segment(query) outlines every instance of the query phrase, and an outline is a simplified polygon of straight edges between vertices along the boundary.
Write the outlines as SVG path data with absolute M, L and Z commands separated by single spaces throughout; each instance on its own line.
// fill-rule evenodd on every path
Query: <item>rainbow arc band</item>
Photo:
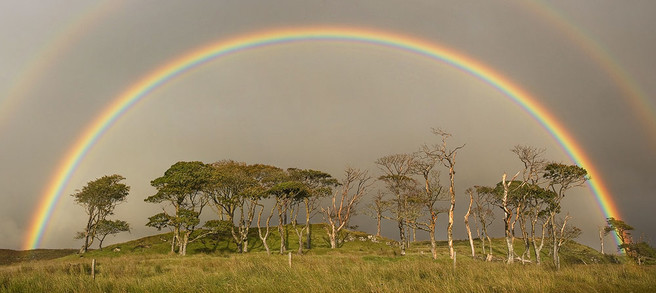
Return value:
M 537 99 L 497 72 L 482 63 L 452 49 L 427 41 L 403 35 L 374 30 L 348 27 L 308 27 L 270 30 L 219 41 L 189 52 L 165 64 L 146 75 L 128 88 L 118 96 L 90 123 L 76 140 L 57 167 L 51 179 L 43 192 L 42 197 L 31 221 L 24 244 L 24 249 L 33 249 L 38 248 L 51 216 L 64 189 L 77 168 L 88 152 L 122 115 L 160 86 L 201 65 L 225 56 L 254 49 L 282 44 L 302 42 L 352 42 L 386 47 L 416 54 L 457 68 L 493 87 L 533 117 L 558 143 L 573 162 L 587 169 L 592 179 L 588 183 L 603 214 L 607 217 L 619 217 L 618 210 L 603 182 L 601 175 L 581 147 L 566 129 Z

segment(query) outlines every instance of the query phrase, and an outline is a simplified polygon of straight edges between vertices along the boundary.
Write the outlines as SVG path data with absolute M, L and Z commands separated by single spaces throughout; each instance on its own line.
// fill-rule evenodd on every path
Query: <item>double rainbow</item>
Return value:
M 190 52 L 151 72 L 131 86 L 111 102 L 102 112 L 83 132 L 59 164 L 53 177 L 49 182 L 30 225 L 24 245 L 24 249 L 38 248 L 54 208 L 69 180 L 86 154 L 123 114 L 157 88 L 181 75 L 203 64 L 224 56 L 247 50 L 287 43 L 324 41 L 331 42 L 351 42 L 382 46 L 412 53 L 453 66 L 488 84 L 503 94 L 530 114 L 560 145 L 573 162 L 585 168 L 593 179 L 588 183 L 600 208 L 606 217 L 620 217 L 617 209 L 597 170 L 580 146 L 555 117 L 532 96 L 503 76 L 480 62 L 451 49 L 426 41 L 402 35 L 366 29 L 331 27 L 296 28 L 273 30 L 247 35 L 217 42 Z

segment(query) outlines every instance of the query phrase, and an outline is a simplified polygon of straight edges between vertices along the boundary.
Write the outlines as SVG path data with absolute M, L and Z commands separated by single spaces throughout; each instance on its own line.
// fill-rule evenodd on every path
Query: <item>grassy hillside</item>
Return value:
M 18 251 L 6 249 L 0 249 L 0 265 L 5 265 L 14 263 L 31 261 L 40 260 L 49 260 L 59 258 L 73 254 L 78 251 L 75 249 L 41 249 L 22 251 Z
M 468 241 L 456 241 L 457 260 L 455 269 L 445 242 L 439 242 L 438 260 L 432 260 L 428 242 L 412 243 L 405 258 L 400 256 L 398 248 L 387 238 L 373 243 L 369 234 L 351 231 L 343 236 L 346 240 L 339 249 L 330 249 L 321 225 L 313 225 L 313 248 L 300 255 L 296 254 L 297 239 L 291 228 L 289 238 L 292 263 L 290 268 L 287 254 L 278 255 L 279 238 L 275 233 L 270 240 L 272 255 L 266 255 L 255 231 L 249 244 L 249 252 L 245 254 L 234 254 L 235 247 L 229 235 L 221 235 L 191 244 L 188 249 L 190 254 L 185 257 L 169 254 L 170 234 L 161 234 L 110 246 L 102 250 L 91 251 L 82 257 L 69 250 L 70 255 L 56 259 L 24 262 L 0 266 L 0 292 L 109 292 L 357 292 L 593 292 L 613 292 L 617 291 L 656 292 L 656 266 L 637 266 L 630 263 L 617 264 L 621 258 L 601 255 L 593 249 L 574 243 L 562 248 L 563 270 L 553 270 L 545 247 L 544 265 L 526 264 L 505 265 L 502 260 L 505 249 L 502 239 L 493 239 L 493 252 L 496 261 L 488 262 L 471 258 Z M 96 280 L 91 278 L 91 258 L 97 259 Z M 521 242 L 517 241 L 517 254 L 522 252 Z

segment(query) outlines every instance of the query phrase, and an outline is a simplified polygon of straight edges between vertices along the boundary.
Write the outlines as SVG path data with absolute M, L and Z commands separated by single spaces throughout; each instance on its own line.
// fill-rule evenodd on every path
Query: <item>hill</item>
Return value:
M 79 250 L 73 249 L 38 249 L 32 250 L 20 251 L 5 249 L 0 249 L 0 265 L 5 265 L 14 263 L 31 261 L 40 260 L 49 260 L 59 258 L 73 254 Z
M 246 292 L 613 292 L 617 291 L 656 292 L 656 266 L 638 266 L 631 263 L 615 264 L 621 257 L 603 256 L 591 248 L 575 243 L 562 247 L 562 270 L 554 270 L 547 255 L 543 255 L 544 265 L 524 264 L 507 265 L 503 261 L 504 248 L 502 239 L 493 239 L 494 262 L 485 262 L 481 257 L 471 258 L 468 241 L 456 241 L 457 265 L 450 259 L 446 242 L 439 242 L 437 261 L 432 259 L 428 242 L 412 242 L 406 256 L 401 257 L 397 246 L 390 239 L 377 239 L 363 232 L 349 231 L 343 235 L 341 248 L 330 249 L 321 225 L 312 225 L 313 248 L 300 255 L 296 253 L 298 246 L 293 230 L 289 227 L 290 254 L 280 255 L 277 250 L 280 239 L 274 233 L 269 241 L 273 253 L 267 256 L 255 233 L 249 243 L 249 252 L 242 254 L 234 253 L 235 247 L 229 234 L 218 235 L 190 244 L 186 257 L 169 254 L 171 233 L 155 235 L 109 246 L 102 250 L 94 250 L 82 255 L 75 254 L 75 250 L 60 250 L 65 256 L 56 259 L 38 260 L 39 256 L 52 257 L 55 253 L 20 252 L 33 253 L 28 261 L 0 266 L 0 292 Z M 518 240 L 516 252 L 520 254 L 522 249 Z M 92 258 L 95 265 L 92 278 Z
M 327 236 L 324 230 L 325 224 L 312 224 L 312 250 L 303 249 L 303 253 L 310 255 L 321 255 L 329 253 L 390 256 L 401 255 L 396 241 L 382 237 L 378 238 L 364 232 L 348 230 L 343 234 L 342 242 L 339 248 L 331 251 Z M 171 250 L 170 243 L 173 233 L 164 233 L 145 237 L 122 243 L 110 245 L 100 250 L 91 250 L 83 257 L 115 257 L 131 255 L 169 255 Z M 561 261 L 566 264 L 616 263 L 622 261 L 622 257 L 610 255 L 603 255 L 594 249 L 575 242 L 569 242 L 561 250 Z M 189 244 L 188 255 L 203 254 L 227 256 L 236 253 L 236 247 L 230 233 L 226 233 L 211 235 Z M 27 261 L 46 260 L 76 255 L 77 249 L 42 249 L 23 251 L 0 249 L 0 265 Z M 425 241 L 411 242 L 407 251 L 407 255 L 430 255 L 430 241 Z M 499 238 L 492 241 L 492 248 L 493 260 L 501 262 L 505 259 L 505 239 Z M 265 250 L 257 234 L 257 229 L 251 229 L 249 236 L 248 252 L 264 252 Z M 298 238 L 291 227 L 287 225 L 288 233 L 287 245 L 288 251 L 296 253 L 298 249 Z M 471 254 L 468 240 L 457 240 L 453 243 L 460 258 Z M 273 231 L 267 242 L 273 254 L 279 252 L 280 240 L 277 231 Z M 446 241 L 437 241 L 438 254 L 442 256 L 448 256 L 448 247 Z M 515 241 L 515 252 L 520 255 L 523 251 L 523 245 L 520 238 Z M 549 248 L 545 247 L 542 251 L 542 259 L 546 262 L 550 262 Z M 476 251 L 480 253 L 480 243 L 475 239 Z

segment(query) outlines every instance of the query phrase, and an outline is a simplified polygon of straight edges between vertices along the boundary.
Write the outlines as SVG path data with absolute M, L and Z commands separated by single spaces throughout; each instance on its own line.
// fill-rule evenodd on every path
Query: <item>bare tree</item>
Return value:
M 326 231 L 330 240 L 331 248 L 334 249 L 337 245 L 337 236 L 343 228 L 347 227 L 351 218 L 356 212 L 356 207 L 359 202 L 367 192 L 369 187 L 372 185 L 371 178 L 366 170 L 362 171 L 357 169 L 346 167 L 344 178 L 341 182 L 341 189 L 333 192 L 330 205 L 321 208 L 324 219 L 329 222 Z
M 463 145 L 450 149 L 447 147 L 447 139 L 451 137 L 452 135 L 440 129 L 433 129 L 433 133 L 441 137 L 442 144 L 438 145 L 435 145 L 431 147 L 424 145 L 423 149 L 426 153 L 440 161 L 445 167 L 449 169 L 449 175 L 450 183 L 449 187 L 450 203 L 450 207 L 448 213 L 449 220 L 447 228 L 447 232 L 450 257 L 454 258 L 453 239 L 453 234 L 454 212 L 456 202 L 455 193 L 455 174 L 456 156 L 459 150 L 465 146 Z
M 573 226 L 567 226 L 567 222 L 572 218 L 568 213 L 563 220 L 556 221 L 556 227 L 559 228 L 556 232 L 558 249 L 568 242 L 580 236 L 582 232 L 580 228 Z
M 510 181 L 506 181 L 506 173 L 503 174 L 501 183 L 503 188 L 503 194 L 501 202 L 501 207 L 504 212 L 505 238 L 507 246 L 507 263 L 510 264 L 514 262 L 514 237 L 512 220 L 512 212 L 509 203 L 510 186 L 515 179 L 519 175 L 519 171 Z
M 407 202 L 408 198 L 407 193 L 416 182 L 409 176 L 413 162 L 413 155 L 405 154 L 395 154 L 379 158 L 375 162 L 384 173 L 379 179 L 385 182 L 391 193 L 395 195 L 396 211 L 392 213 L 395 214 L 395 220 L 397 221 L 400 235 L 400 241 L 401 255 L 405 255 L 406 245 L 405 225 L 406 221 Z

